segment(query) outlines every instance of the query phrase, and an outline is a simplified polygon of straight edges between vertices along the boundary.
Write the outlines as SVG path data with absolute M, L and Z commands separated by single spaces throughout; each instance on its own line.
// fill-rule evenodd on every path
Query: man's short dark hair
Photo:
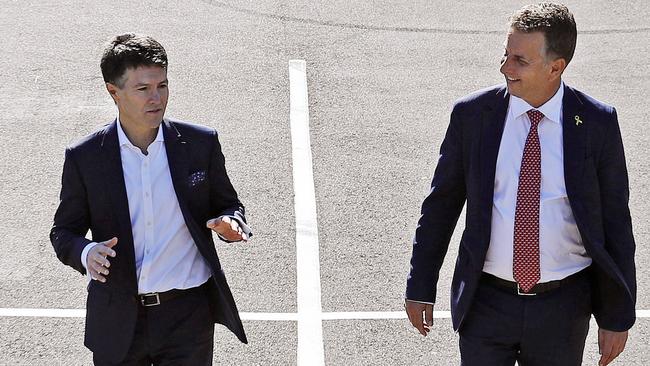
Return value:
M 572 14 L 565 5 L 545 2 L 525 6 L 516 12 L 510 19 L 510 27 L 516 30 L 527 33 L 534 32 L 542 32 L 545 38 L 546 48 L 545 52 L 547 57 L 564 58 L 567 64 L 571 61 L 575 50 L 577 35 L 576 23 Z
M 109 43 L 104 50 L 100 65 L 104 81 L 115 85 L 122 88 L 125 81 L 124 76 L 127 69 L 134 69 L 140 66 L 159 66 L 166 69 L 168 64 L 166 52 L 162 45 L 152 38 L 148 36 L 142 36 L 131 33 L 115 36 Z

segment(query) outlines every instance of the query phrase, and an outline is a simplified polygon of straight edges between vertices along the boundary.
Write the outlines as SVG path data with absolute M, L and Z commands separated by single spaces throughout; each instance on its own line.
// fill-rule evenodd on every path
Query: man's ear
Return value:
M 561 76 L 565 69 L 567 65 L 566 60 L 563 58 L 557 58 L 551 62 L 550 80 L 555 80 L 561 78 Z
M 115 104 L 117 104 L 119 99 L 118 90 L 121 89 L 117 86 L 111 83 L 106 83 L 105 85 L 108 92 L 112 98 Z

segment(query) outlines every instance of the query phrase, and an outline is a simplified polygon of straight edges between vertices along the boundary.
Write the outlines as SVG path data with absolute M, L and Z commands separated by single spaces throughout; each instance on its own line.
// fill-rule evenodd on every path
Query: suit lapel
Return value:
M 187 189 L 187 178 L 189 174 L 189 170 L 190 166 L 189 162 L 190 157 L 188 151 L 188 143 L 184 137 L 180 133 L 173 123 L 165 119 L 162 124 L 166 152 L 171 178 L 180 208 L 187 226 L 190 228 L 192 220 L 186 201 Z
M 581 116 L 582 103 L 572 88 L 565 86 L 563 101 L 563 114 L 562 114 L 564 161 L 564 167 L 565 183 L 569 200 L 575 197 L 580 188 L 583 173 L 587 132 L 588 127 L 583 120 L 585 116 Z
M 481 132 L 480 138 L 481 144 L 480 152 L 481 172 L 480 176 L 481 186 L 481 198 L 483 218 L 483 236 L 486 240 L 485 245 L 489 245 L 492 206 L 493 202 L 494 186 L 496 164 L 501 140 L 504 128 L 509 99 L 509 94 L 504 86 L 496 91 L 495 104 L 485 104 L 482 111 Z
M 128 202 L 128 198 L 125 185 L 119 144 L 117 130 L 117 121 L 114 121 L 105 128 L 101 144 L 102 157 L 101 161 L 103 165 L 104 174 L 102 178 L 104 179 L 105 185 L 110 201 L 111 210 L 119 226 L 118 243 L 129 268 L 133 269 L 134 291 L 137 291 L 137 278 L 135 272 L 135 259 L 132 230 Z

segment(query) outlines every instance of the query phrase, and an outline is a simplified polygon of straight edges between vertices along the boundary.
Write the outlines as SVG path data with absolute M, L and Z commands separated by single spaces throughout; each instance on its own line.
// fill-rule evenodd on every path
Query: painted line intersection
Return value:
M 290 99 L 290 114 L 289 118 L 291 133 L 294 199 L 296 225 L 297 313 L 287 313 L 239 312 L 242 321 L 286 321 L 297 322 L 298 343 L 297 347 L 298 365 L 324 366 L 324 347 L 322 329 L 322 322 L 336 320 L 386 320 L 407 318 L 405 311 L 345 312 L 323 312 L 321 304 L 321 290 L 318 229 L 310 136 L 306 62 L 302 60 L 289 60 Z M 0 308 L 0 317 L 81 318 L 85 318 L 86 309 L 22 308 Z M 450 311 L 434 311 L 433 318 L 446 319 L 451 318 Z M 650 318 L 650 310 L 636 310 L 636 318 Z

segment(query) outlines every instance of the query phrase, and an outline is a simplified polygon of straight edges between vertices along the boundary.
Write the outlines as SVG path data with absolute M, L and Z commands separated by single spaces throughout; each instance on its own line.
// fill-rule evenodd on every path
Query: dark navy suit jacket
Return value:
M 454 106 L 446 135 L 440 149 L 440 156 L 433 178 L 430 192 L 424 201 L 414 240 L 410 273 L 407 280 L 406 299 L 435 302 L 438 277 L 452 234 L 464 204 L 466 202 L 466 226 L 461 239 L 451 288 L 451 310 L 454 329 L 459 329 L 470 307 L 480 279 L 490 238 L 496 162 L 510 97 L 504 85 L 479 91 L 460 100 Z M 563 135 L 565 183 L 569 202 L 585 247 L 593 262 L 589 270 L 592 283 L 592 311 L 600 327 L 608 330 L 621 331 L 629 329 L 635 321 L 636 286 L 634 256 L 635 247 L 628 204 L 629 189 L 623 146 L 615 109 L 600 102 L 572 88 L 565 86 L 563 102 Z
M 106 283 L 91 281 L 88 287 L 85 345 L 103 359 L 119 362 L 125 356 L 133 337 L 138 305 L 136 298 L 138 292 L 132 231 L 118 139 L 116 120 L 105 127 L 83 139 L 66 150 L 59 207 L 56 212 L 50 238 L 59 259 L 83 274 L 87 273 L 81 262 L 81 252 L 90 241 L 84 237 L 90 229 L 93 241 L 98 242 L 118 237 L 118 244 L 113 248 L 117 254 L 111 261 L 111 272 Z M 173 186 L 187 227 L 200 253 L 209 265 L 212 275 L 208 290 L 213 318 L 205 321 L 223 323 L 245 344 L 247 339 L 233 298 L 220 264 L 210 230 L 205 226 L 206 220 L 223 215 L 232 215 L 245 222 L 244 209 L 226 173 L 224 158 L 215 130 L 174 120 L 165 119 L 161 126 L 163 132 Z M 201 182 L 196 181 L 196 176 L 205 177 Z

